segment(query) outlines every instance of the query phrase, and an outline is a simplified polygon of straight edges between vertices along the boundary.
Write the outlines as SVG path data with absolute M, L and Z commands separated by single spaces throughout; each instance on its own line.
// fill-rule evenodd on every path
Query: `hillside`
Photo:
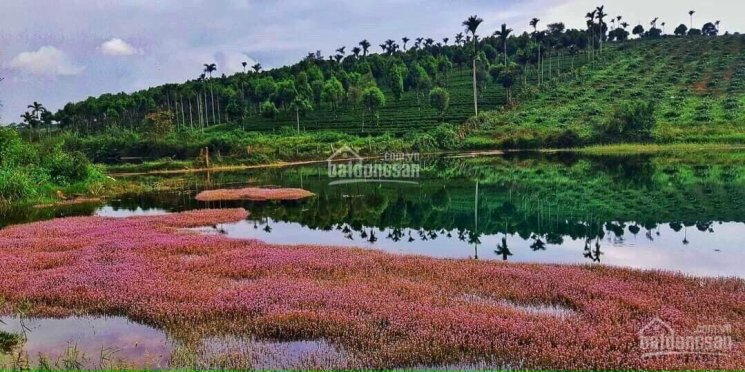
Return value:
M 593 127 L 605 121 L 622 102 L 644 101 L 653 102 L 656 125 L 652 131 L 654 142 L 742 142 L 745 138 L 745 36 L 734 35 L 715 37 L 667 37 L 663 39 L 634 41 L 611 48 L 593 65 L 580 70 L 575 77 L 554 80 L 542 87 L 532 87 L 521 97 L 517 106 L 511 109 L 489 114 L 485 124 L 470 142 L 485 147 L 513 144 L 523 139 L 523 146 L 535 146 L 546 133 L 570 130 L 586 141 L 592 141 Z
M 738 35 L 647 38 L 604 43 L 604 48 L 588 46 L 586 33 L 569 30 L 552 34 L 539 55 L 536 41 L 528 34 L 508 38 L 509 70 L 505 73 L 499 38 L 487 37 L 480 41 L 478 71 L 480 116 L 473 117 L 472 85 L 468 51 L 472 44 L 435 45 L 379 54 L 338 56 L 336 60 L 311 55 L 295 65 L 267 71 L 256 71 L 167 85 L 129 94 L 106 95 L 70 104 L 55 114 L 66 134 L 67 147 L 82 151 L 96 162 L 117 163 L 133 157 L 139 161 L 166 158 L 192 161 L 207 147 L 222 161 L 251 162 L 321 158 L 343 144 L 353 145 L 362 154 L 410 150 L 422 151 L 472 149 L 566 147 L 615 142 L 717 142 L 738 143 L 745 139 L 745 37 Z M 442 116 L 429 101 L 428 94 L 433 87 L 443 87 L 449 94 L 449 104 Z M 380 89 L 382 103 L 367 108 L 363 93 Z M 642 130 L 612 132 L 615 127 L 642 125 Z M 512 91 L 513 103 L 507 103 L 506 87 Z

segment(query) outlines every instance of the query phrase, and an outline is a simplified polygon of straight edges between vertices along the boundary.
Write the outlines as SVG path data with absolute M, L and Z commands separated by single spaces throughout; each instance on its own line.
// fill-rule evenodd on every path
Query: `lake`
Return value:
M 238 238 L 253 238 L 272 243 L 356 246 L 403 254 L 414 254 L 440 257 L 548 263 L 605 264 L 636 268 L 679 271 L 698 276 L 745 276 L 745 209 L 745 154 L 738 152 L 685 155 L 583 156 L 572 153 L 545 154 L 525 153 L 479 157 L 436 157 L 420 159 L 421 175 L 397 184 L 385 179 L 367 179 L 363 182 L 334 184 L 339 179 L 329 178 L 326 163 L 305 166 L 163 176 L 135 176 L 142 183 L 175 185 L 175 190 L 126 196 L 97 205 L 81 205 L 54 209 L 13 211 L 4 223 L 20 222 L 70 215 L 97 215 L 119 217 L 142 214 L 155 214 L 203 208 L 245 207 L 252 214 L 247 220 L 203 229 L 207 233 L 219 233 Z M 247 187 L 300 187 L 314 192 L 316 196 L 299 202 L 198 202 L 192 197 L 202 189 Z
M 145 184 L 168 185 L 172 190 L 125 196 L 100 203 L 55 208 L 10 210 L 2 220 L 3 225 L 74 215 L 97 215 L 117 218 L 129 216 L 159 214 L 203 208 L 246 208 L 252 215 L 242 221 L 198 228 L 199 232 L 283 244 L 314 244 L 363 247 L 395 253 L 450 258 L 546 263 L 608 265 L 642 269 L 666 270 L 707 277 L 731 276 L 745 278 L 745 170 L 745 152 L 663 155 L 589 156 L 572 153 L 526 153 L 473 157 L 426 157 L 419 159 L 420 174 L 401 183 L 375 177 L 345 183 L 329 177 L 327 163 L 303 166 L 161 176 L 151 175 L 129 177 Z M 37 332 L 26 348 L 60 353 L 72 343 L 94 354 L 102 348 L 117 347 L 121 356 L 139 355 L 138 350 L 151 349 L 147 362 L 134 357 L 134 365 L 154 367 L 167 365 L 181 345 L 175 344 L 162 331 L 117 317 L 108 319 L 79 317 L 60 320 L 34 319 Z M 248 187 L 300 187 L 317 194 L 301 201 L 252 202 L 248 201 L 198 202 L 193 197 L 203 189 Z M 251 340 L 236 343 L 264 346 L 295 356 L 253 362 L 268 368 L 296 366 L 300 353 L 321 351 L 321 358 L 340 358 L 340 352 L 322 341 L 298 341 L 288 344 Z M 16 318 L 4 317 L 0 330 L 19 330 Z M 229 338 L 207 343 L 211 345 L 237 344 Z M 44 327 L 52 330 L 38 337 Z M 92 334 L 85 329 L 103 330 Z

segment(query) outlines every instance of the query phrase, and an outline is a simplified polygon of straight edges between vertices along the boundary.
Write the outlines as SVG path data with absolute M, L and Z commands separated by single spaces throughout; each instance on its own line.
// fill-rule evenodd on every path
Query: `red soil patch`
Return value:
M 394 255 L 376 251 L 336 247 L 271 245 L 255 240 L 239 240 L 178 230 L 246 218 L 245 210 L 206 210 L 161 216 L 122 218 L 86 217 L 66 218 L 0 229 L 0 295 L 8 301 L 1 313 L 26 300 L 32 303 L 32 316 L 60 316 L 76 313 L 119 314 L 163 328 L 185 345 L 198 339 L 227 333 L 293 340 L 323 339 L 341 347 L 350 355 L 349 367 L 378 368 L 421 365 L 431 366 L 499 358 L 525 367 L 601 369 L 656 368 L 745 368 L 745 281 L 735 278 L 705 279 L 667 273 L 597 266 L 521 264 Z M 637 333 L 654 317 L 662 318 L 680 335 L 690 334 L 700 325 L 730 325 L 733 347 L 725 356 L 672 355 L 643 358 Z M 571 308 L 566 317 L 523 309 L 547 307 Z
M 200 201 L 236 200 L 266 201 L 269 200 L 297 200 L 309 197 L 316 194 L 300 188 L 260 188 L 250 187 L 241 189 L 224 189 L 208 190 L 200 192 L 195 198 Z
M 707 93 L 709 89 L 708 88 L 709 81 L 711 80 L 711 74 L 707 73 L 708 74 L 705 74 L 701 80 L 693 84 L 692 88 L 693 88 L 694 92 L 701 94 L 703 94 Z

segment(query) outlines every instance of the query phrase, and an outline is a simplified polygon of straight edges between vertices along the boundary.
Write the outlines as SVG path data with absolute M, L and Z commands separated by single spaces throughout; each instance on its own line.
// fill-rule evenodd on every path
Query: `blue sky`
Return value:
M 584 13 L 603 3 L 610 16 L 621 15 L 631 24 L 641 23 L 648 27 L 649 20 L 657 16 L 668 24 L 668 32 L 679 23 L 688 24 L 688 9 L 697 10 L 694 20 L 698 27 L 705 21 L 722 20 L 722 30 L 745 30 L 745 3 L 740 0 L 680 0 L 673 2 L 630 0 L 535 0 L 519 1 L 497 0 L 289 0 L 278 1 L 258 0 L 142 0 L 98 1 L 4 0 L 0 14 L 0 76 L 6 79 L 0 83 L 0 123 L 15 122 L 31 101 L 39 101 L 54 110 L 69 102 L 108 92 L 129 92 L 168 82 L 179 82 L 198 76 L 204 62 L 217 63 L 219 71 L 229 74 L 242 70 L 241 61 L 259 62 L 266 68 L 293 63 L 311 51 L 320 50 L 327 56 L 340 46 L 352 47 L 366 37 L 375 47 L 386 39 L 429 37 L 439 40 L 462 31 L 461 21 L 471 14 L 477 14 L 485 20 L 480 28 L 481 34 L 492 33 L 503 21 L 518 31 L 527 30 L 529 18 L 538 17 L 543 25 L 562 20 L 570 27 L 584 26 Z

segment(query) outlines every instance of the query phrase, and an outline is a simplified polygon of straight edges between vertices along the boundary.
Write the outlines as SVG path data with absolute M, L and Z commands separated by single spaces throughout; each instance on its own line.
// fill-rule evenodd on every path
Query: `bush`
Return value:
M 10 202 L 22 200 L 36 195 L 36 189 L 33 182 L 26 173 L 19 169 L 0 169 L 0 200 Z
M 274 118 L 278 115 L 279 111 L 273 102 L 269 101 L 266 101 L 261 104 L 260 109 L 261 115 L 266 118 Z
M 559 148 L 568 148 L 577 147 L 581 145 L 582 141 L 579 135 L 574 131 L 570 129 L 567 129 L 560 132 L 553 132 L 549 134 L 544 141 L 546 147 Z
M 654 112 L 654 103 L 638 101 L 623 104 L 615 109 L 605 122 L 595 126 L 595 135 L 598 140 L 602 142 L 608 142 L 629 141 L 633 142 L 648 141 L 652 139 L 652 131 L 656 123 Z
M 437 144 L 441 149 L 453 149 L 458 147 L 459 138 L 453 126 L 449 124 L 441 124 L 434 129 L 431 133 Z
M 89 169 L 91 165 L 88 159 L 80 152 L 76 151 L 71 153 L 67 153 L 59 151 L 55 151 L 44 159 L 44 167 L 48 169 L 49 176 L 53 182 L 59 185 L 68 185 L 88 178 L 89 174 Z

